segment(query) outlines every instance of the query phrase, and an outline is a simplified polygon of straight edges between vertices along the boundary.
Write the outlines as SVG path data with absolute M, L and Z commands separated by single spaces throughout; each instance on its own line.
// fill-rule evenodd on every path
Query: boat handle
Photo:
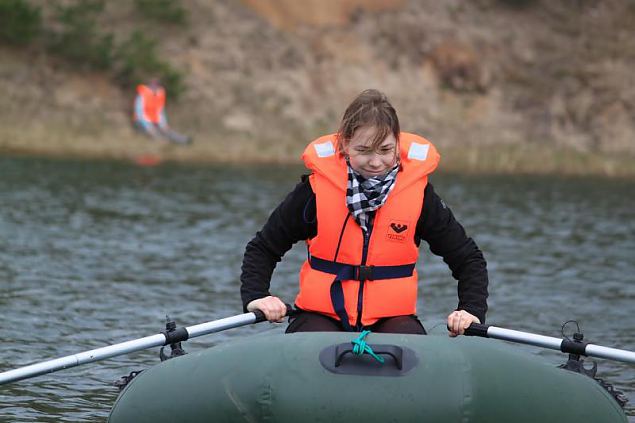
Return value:
M 400 347 L 392 345 L 377 345 L 373 346 L 371 345 L 374 353 L 378 355 L 387 355 L 392 357 L 398 370 L 402 370 L 403 366 L 403 349 Z M 337 345 L 335 353 L 335 367 L 339 367 L 341 364 L 345 355 L 353 352 L 352 344 L 347 343 Z

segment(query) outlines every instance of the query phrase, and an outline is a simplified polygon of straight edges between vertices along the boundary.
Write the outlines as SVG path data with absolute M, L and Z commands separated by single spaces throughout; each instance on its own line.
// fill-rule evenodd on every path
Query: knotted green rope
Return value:
M 365 337 L 372 332 L 368 330 L 364 330 L 357 338 L 351 341 L 353 345 L 353 353 L 359 356 L 363 355 L 365 353 L 369 354 L 379 362 L 383 364 L 384 362 L 384 358 L 379 356 L 375 354 L 370 346 L 366 344 Z

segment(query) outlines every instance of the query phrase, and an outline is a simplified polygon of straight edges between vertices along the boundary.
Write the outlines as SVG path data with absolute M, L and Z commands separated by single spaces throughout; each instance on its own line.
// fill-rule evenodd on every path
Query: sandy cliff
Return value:
M 176 160 L 295 160 L 307 140 L 335 128 L 345 105 L 361 90 L 372 87 L 385 91 L 399 112 L 404 130 L 422 133 L 448 153 L 450 167 L 486 170 L 552 171 L 569 162 L 574 172 L 634 173 L 628 164 L 635 155 L 635 42 L 635 7 L 619 0 L 582 2 L 571 0 L 526 2 L 526 7 L 511 7 L 503 0 L 447 1 L 420 0 L 363 1 L 221 0 L 215 1 L 183 0 L 190 17 L 187 29 L 157 28 L 148 31 L 161 40 L 162 54 L 187 74 L 187 91 L 178 103 L 167 106 L 173 125 L 195 135 L 195 145 L 185 148 L 157 145 L 134 134 L 129 124 L 131 93 L 120 91 L 106 74 L 80 72 L 54 57 L 27 49 L 1 48 L 0 95 L 0 150 L 128 158 L 148 151 Z M 108 2 L 105 20 L 123 33 L 132 29 L 126 2 Z

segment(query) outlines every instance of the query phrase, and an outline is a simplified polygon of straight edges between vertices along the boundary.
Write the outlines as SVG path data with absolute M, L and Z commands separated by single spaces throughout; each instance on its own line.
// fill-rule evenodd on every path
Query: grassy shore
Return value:
M 522 146 L 510 145 L 498 146 L 493 145 L 484 147 L 452 148 L 442 150 L 445 164 L 442 168 L 455 172 L 479 173 L 518 174 L 592 175 L 620 178 L 635 178 L 635 157 L 588 152 L 584 152 L 547 146 Z
M 159 162 L 204 163 L 243 163 L 300 164 L 299 158 L 307 140 L 256 140 L 234 134 L 216 134 L 212 136 L 196 134 L 193 144 L 184 146 L 158 142 L 145 137 L 128 128 L 103 132 L 98 135 L 76 131 L 71 133 L 62 127 L 31 127 L 28 132 L 5 126 L 0 131 L 0 155 L 28 155 L 41 157 L 118 160 L 134 162 L 141 157 L 153 157 Z M 438 146 L 442 158 L 439 171 L 462 173 L 592 175 L 620 178 L 635 178 L 635 158 L 627 155 L 613 155 L 590 152 L 583 152 L 541 145 L 513 145 L 445 146 Z

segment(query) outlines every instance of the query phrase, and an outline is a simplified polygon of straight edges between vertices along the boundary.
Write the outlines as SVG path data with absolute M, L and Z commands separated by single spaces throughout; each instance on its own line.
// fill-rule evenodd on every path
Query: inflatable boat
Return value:
M 293 334 L 258 335 L 167 360 L 140 373 L 123 389 L 109 416 L 109 423 L 178 422 L 422 422 L 627 422 L 625 414 L 612 395 L 593 378 L 553 366 L 537 356 L 527 354 L 502 341 L 470 337 L 426 336 L 370 333 L 364 340 L 367 351 L 361 355 L 353 333 L 297 333 Z

